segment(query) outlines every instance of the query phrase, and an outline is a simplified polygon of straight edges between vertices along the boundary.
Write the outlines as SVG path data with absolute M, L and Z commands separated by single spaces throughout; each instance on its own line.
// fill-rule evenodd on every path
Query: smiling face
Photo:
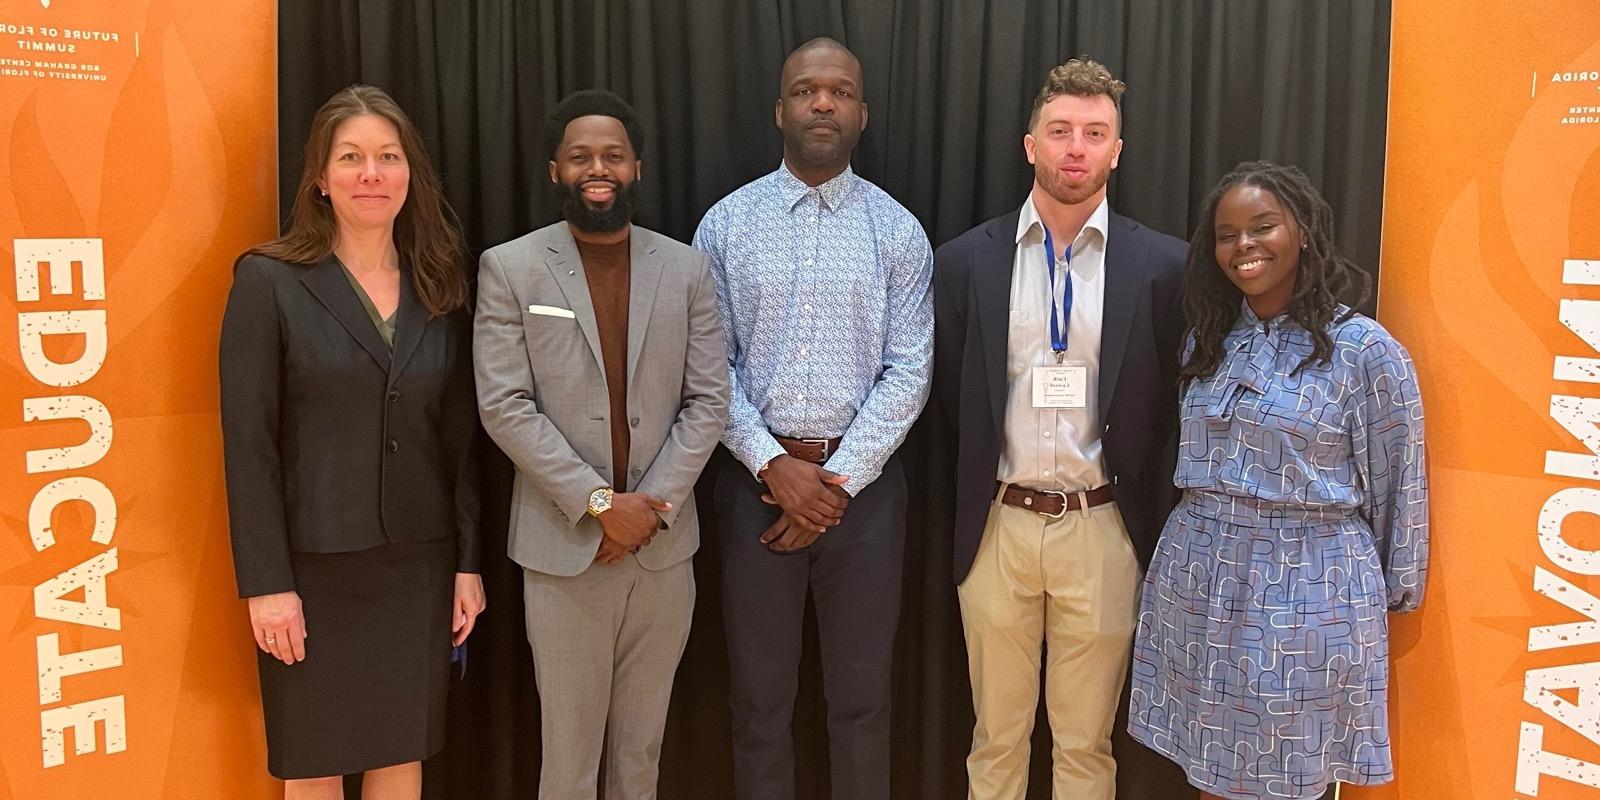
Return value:
M 551 180 L 556 183 L 561 196 L 565 220 L 580 230 L 599 233 L 619 231 L 629 223 L 633 214 L 636 183 L 641 165 L 622 121 L 610 116 L 590 115 L 575 118 L 567 125 L 562 139 L 549 166 Z
M 410 177 L 410 170 L 397 128 L 386 118 L 373 114 L 361 114 L 348 118 L 337 126 L 319 183 L 332 207 L 335 218 L 342 229 L 392 227 L 408 196 Z
M 1258 318 L 1269 319 L 1285 311 L 1293 295 L 1303 242 L 1302 231 L 1291 212 L 1273 192 L 1261 187 L 1241 183 L 1227 191 L 1218 202 L 1213 221 L 1215 244 L 1214 257 L 1224 276 L 1243 293 Z
M 1111 97 L 1102 94 L 1090 96 L 1059 94 L 1041 106 L 1034 127 L 1024 138 L 1024 147 L 1030 164 L 1034 166 L 1036 183 L 1054 200 L 1068 206 L 1090 201 L 1097 203 L 1103 195 L 1110 172 L 1117 166 L 1122 146 L 1117 129 L 1117 108 Z

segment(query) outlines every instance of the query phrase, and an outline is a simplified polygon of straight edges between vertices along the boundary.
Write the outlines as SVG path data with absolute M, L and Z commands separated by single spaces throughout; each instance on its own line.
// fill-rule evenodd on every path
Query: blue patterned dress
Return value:
M 1414 368 L 1406 351 L 1375 321 L 1358 315 L 1331 325 L 1333 360 L 1293 371 L 1312 350 L 1312 336 L 1283 315 L 1263 324 L 1245 304 L 1213 377 L 1190 382 L 1182 402 L 1181 439 L 1175 481 L 1185 494 L 1165 527 L 1144 582 L 1135 644 L 1129 728 L 1135 738 L 1181 765 L 1195 787 L 1225 798 L 1316 798 L 1331 782 L 1380 783 L 1393 779 L 1387 716 L 1388 659 L 1386 610 L 1409 611 L 1421 601 L 1427 565 L 1428 522 L 1422 410 Z

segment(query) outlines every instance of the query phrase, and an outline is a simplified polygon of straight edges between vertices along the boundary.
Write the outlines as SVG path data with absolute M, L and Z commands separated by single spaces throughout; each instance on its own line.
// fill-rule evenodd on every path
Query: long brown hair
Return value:
M 376 115 L 396 126 L 410 173 L 407 197 L 394 223 L 394 242 L 403 263 L 410 264 L 413 287 L 432 316 L 439 316 L 465 306 L 468 290 L 462 267 L 464 249 L 457 219 L 444 198 L 442 188 L 417 129 L 391 97 L 378 87 L 354 84 L 334 94 L 314 115 L 304 152 L 301 176 L 286 230 L 277 238 L 248 251 L 294 264 L 309 265 L 321 262 L 333 251 L 338 227 L 330 204 L 319 195 L 319 185 L 339 124 L 359 115 Z

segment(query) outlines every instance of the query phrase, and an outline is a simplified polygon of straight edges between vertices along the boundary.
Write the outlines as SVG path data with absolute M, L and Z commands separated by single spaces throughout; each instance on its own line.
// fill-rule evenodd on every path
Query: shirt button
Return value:
M 397 453 L 400 445 L 396 439 L 390 439 L 387 443 L 388 452 L 393 453 Z
M 630 427 L 638 427 L 640 421 L 638 417 L 634 417 L 630 419 Z
M 801 348 L 799 351 L 799 355 L 802 356 L 806 356 L 808 352 L 806 348 Z
M 817 222 L 818 220 L 818 216 L 813 214 L 810 218 L 811 223 L 812 222 Z
M 805 394 L 802 393 L 798 395 L 798 399 L 803 401 L 805 398 Z
M 812 310 L 811 309 L 811 305 L 809 304 L 804 304 L 803 306 L 803 310 L 808 311 Z
M 805 263 L 807 266 L 811 266 L 815 263 L 813 259 L 807 259 Z
M 1048 430 L 1043 431 L 1043 435 L 1045 438 L 1049 438 L 1052 434 L 1052 432 Z
M 1046 470 L 1042 473 L 1045 477 L 1049 477 L 1051 474 L 1050 470 Z

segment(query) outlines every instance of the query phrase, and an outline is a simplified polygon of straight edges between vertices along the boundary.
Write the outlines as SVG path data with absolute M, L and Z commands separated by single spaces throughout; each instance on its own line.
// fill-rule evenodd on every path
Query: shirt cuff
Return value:
M 848 480 L 840 487 L 853 498 L 876 479 L 877 475 L 865 465 L 853 458 L 847 457 L 841 458 L 836 455 L 823 464 L 823 468 L 836 474 L 845 475 Z
M 759 472 L 773 459 L 788 452 L 774 439 L 769 434 L 763 442 L 758 442 L 747 459 L 743 462 L 752 475 L 759 480 Z

